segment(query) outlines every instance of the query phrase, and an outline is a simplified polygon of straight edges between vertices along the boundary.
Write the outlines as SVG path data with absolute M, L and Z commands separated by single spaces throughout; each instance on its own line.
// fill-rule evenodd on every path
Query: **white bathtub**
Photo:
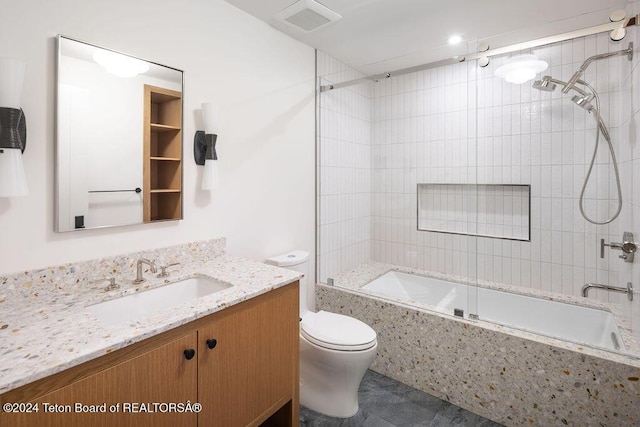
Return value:
M 363 290 L 386 296 L 399 301 L 416 302 L 438 312 L 469 318 L 469 314 L 477 314 L 479 319 L 527 331 L 576 343 L 622 352 L 626 350 L 612 313 L 608 311 L 540 298 L 458 283 L 427 277 L 408 274 L 394 271 L 390 271 L 362 287 Z

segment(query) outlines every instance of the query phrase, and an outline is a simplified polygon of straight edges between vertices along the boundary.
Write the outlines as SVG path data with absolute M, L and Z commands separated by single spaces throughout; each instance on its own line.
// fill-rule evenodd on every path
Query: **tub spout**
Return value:
M 629 301 L 633 301 L 633 287 L 631 282 L 628 282 L 626 288 L 594 283 L 589 283 L 585 284 L 582 288 L 582 297 L 588 297 L 588 293 L 591 288 L 601 289 L 609 291 L 616 292 L 626 293 Z

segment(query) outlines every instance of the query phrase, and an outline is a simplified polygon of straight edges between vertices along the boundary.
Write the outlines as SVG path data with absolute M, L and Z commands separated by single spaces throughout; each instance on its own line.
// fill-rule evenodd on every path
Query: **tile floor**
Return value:
M 309 427 L 368 427 L 449 426 L 496 427 L 500 425 L 463 409 L 375 372 L 368 370 L 362 382 L 359 391 L 359 401 L 360 409 L 356 415 L 348 419 L 332 418 L 317 413 L 305 407 L 301 407 L 300 414 L 300 426 Z

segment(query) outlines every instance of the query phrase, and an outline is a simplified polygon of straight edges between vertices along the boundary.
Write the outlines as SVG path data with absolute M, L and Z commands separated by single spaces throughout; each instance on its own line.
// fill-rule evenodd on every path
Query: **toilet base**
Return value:
M 362 378 L 376 355 L 377 343 L 369 349 L 357 351 L 337 351 L 317 346 L 300 335 L 300 404 L 316 412 L 332 417 L 347 418 L 356 414 L 359 408 L 358 403 L 358 391 Z

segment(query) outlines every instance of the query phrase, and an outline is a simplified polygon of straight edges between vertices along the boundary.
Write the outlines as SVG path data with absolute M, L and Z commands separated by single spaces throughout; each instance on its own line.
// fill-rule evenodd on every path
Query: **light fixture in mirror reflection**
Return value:
M 180 94 L 183 90 L 183 72 L 174 68 L 163 66 L 65 37 L 59 35 L 58 42 L 56 128 L 56 231 L 60 232 L 144 223 L 144 206 L 149 206 L 161 217 L 168 218 L 159 211 L 182 211 L 175 207 L 181 204 L 182 101 L 180 96 L 170 112 L 160 106 L 164 98 L 145 99 L 145 86 Z M 145 146 L 145 133 L 149 134 L 149 145 Z M 168 119 L 171 123 L 163 125 Z
M 93 57 L 94 61 L 103 67 L 107 71 L 116 76 L 125 78 L 134 77 L 145 72 L 149 71 L 149 64 L 141 60 L 117 53 L 103 50 L 94 52 Z
M 28 191 L 22 158 L 26 145 L 26 122 L 24 114 L 20 106 L 20 100 L 26 66 L 25 62 L 10 58 L 0 58 L 0 197 L 11 197 L 28 195 Z

